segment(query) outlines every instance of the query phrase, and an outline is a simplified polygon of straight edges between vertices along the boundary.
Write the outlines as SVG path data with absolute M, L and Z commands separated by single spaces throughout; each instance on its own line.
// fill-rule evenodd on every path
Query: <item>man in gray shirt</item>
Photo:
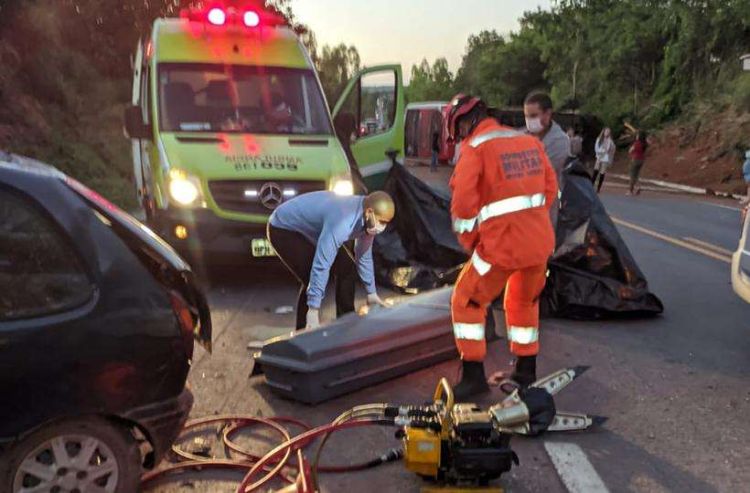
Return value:
M 552 101 L 549 95 L 543 92 L 533 92 L 526 97 L 524 104 L 524 109 L 527 131 L 538 138 L 543 142 L 548 157 L 557 176 L 559 189 L 562 190 L 564 185 L 562 171 L 564 166 L 570 155 L 570 139 L 560 126 L 552 118 Z M 553 226 L 556 230 L 559 207 L 559 198 L 550 209 L 550 215 Z

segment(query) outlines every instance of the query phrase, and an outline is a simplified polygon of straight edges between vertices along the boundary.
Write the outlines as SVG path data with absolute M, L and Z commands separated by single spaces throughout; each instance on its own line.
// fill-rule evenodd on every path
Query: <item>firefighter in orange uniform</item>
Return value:
M 541 142 L 537 139 L 501 125 L 488 115 L 486 103 L 475 97 L 458 95 L 452 101 L 449 116 L 446 122 L 451 140 L 462 138 L 461 154 L 450 183 L 453 194 L 451 208 L 454 229 L 463 247 L 472 254 L 459 277 L 452 298 L 452 316 L 455 339 L 462 361 L 462 378 L 454 390 L 458 400 L 489 390 L 483 364 L 486 352 L 484 321 L 489 304 L 505 290 L 504 306 L 508 341 L 517 363 L 509 378 L 524 387 L 536 380 L 536 356 L 539 350 L 539 298 L 546 281 L 547 262 L 553 251 L 555 240 L 548 209 L 554 202 L 558 192 L 557 180 Z

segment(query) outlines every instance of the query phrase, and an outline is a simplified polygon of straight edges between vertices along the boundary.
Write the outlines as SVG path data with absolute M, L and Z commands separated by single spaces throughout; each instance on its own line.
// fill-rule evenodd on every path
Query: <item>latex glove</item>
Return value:
M 306 329 L 314 329 L 320 326 L 319 309 L 309 308 L 307 313 L 306 320 Z
M 372 293 L 367 295 L 367 301 L 368 305 L 377 305 L 385 307 L 390 307 L 394 304 L 389 300 L 384 301 L 380 298 L 377 293 Z

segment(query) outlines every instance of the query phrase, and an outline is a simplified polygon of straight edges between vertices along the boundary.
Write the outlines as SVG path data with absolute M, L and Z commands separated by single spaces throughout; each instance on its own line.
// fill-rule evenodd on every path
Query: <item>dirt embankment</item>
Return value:
M 123 77 L 104 77 L 95 70 L 85 55 L 62 43 L 61 30 L 56 14 L 41 3 L 24 10 L 13 23 L 5 23 L 0 40 L 0 149 L 34 158 L 49 163 L 95 189 L 123 207 L 133 206 L 135 196 L 131 180 L 130 142 L 124 137 L 122 130 L 122 110 L 129 94 L 129 80 Z
M 652 141 L 642 173 L 642 177 L 657 179 L 724 192 L 745 194 L 746 190 L 742 175 L 742 167 L 745 149 L 750 148 L 750 113 L 737 114 L 733 109 L 720 113 L 707 113 L 688 122 L 675 123 L 650 136 Z M 628 166 L 627 152 L 623 150 L 618 157 L 614 171 L 620 173 L 626 173 Z

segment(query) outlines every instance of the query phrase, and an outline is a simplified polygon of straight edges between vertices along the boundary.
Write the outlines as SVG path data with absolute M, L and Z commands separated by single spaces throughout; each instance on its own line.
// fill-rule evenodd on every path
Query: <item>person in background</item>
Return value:
M 610 128 L 604 128 L 596 140 L 595 147 L 596 160 L 594 170 L 592 177 L 592 183 L 596 186 L 597 194 L 601 190 L 608 168 L 613 164 L 616 148 L 615 144 L 612 138 Z M 598 186 L 596 182 L 598 176 Z
M 583 140 L 581 136 L 577 135 L 575 129 L 572 127 L 568 129 L 567 133 L 570 143 L 570 157 L 580 158 L 583 148 Z
M 437 132 L 433 132 L 432 137 L 432 141 L 431 148 L 432 152 L 431 161 L 430 172 L 436 172 L 437 170 L 438 160 L 440 148 L 440 134 Z
M 743 165 L 743 175 L 745 184 L 747 188 L 747 193 L 745 198 L 740 201 L 742 204 L 746 205 L 750 204 L 750 149 L 745 152 L 745 161 Z
M 631 158 L 630 171 L 629 169 L 630 181 L 628 195 L 636 195 L 640 193 L 640 190 L 637 185 L 641 171 L 645 161 L 645 156 L 648 145 L 648 140 L 645 132 L 639 130 L 636 134 L 635 140 L 629 150 L 629 154 Z
M 280 205 L 272 214 L 268 223 L 267 233 L 268 239 L 282 262 L 300 282 L 296 316 L 296 330 L 316 328 L 320 325 L 320 308 L 331 273 L 336 277 L 336 304 L 337 316 L 354 311 L 355 283 L 348 281 L 348 277 L 354 275 L 355 267 L 366 288 L 368 304 L 388 305 L 377 295 L 372 254 L 372 246 L 375 235 L 382 233 L 395 214 L 395 204 L 387 193 L 380 191 L 374 192 L 367 196 L 340 196 L 328 190 L 303 194 Z M 355 240 L 354 257 L 345 247 L 345 243 Z
M 570 155 L 570 141 L 567 135 L 553 119 L 553 105 L 550 96 L 543 92 L 531 92 L 524 101 L 524 113 L 527 131 L 542 141 L 548 158 L 555 172 L 559 189 L 562 190 L 564 185 L 562 171 Z M 559 196 L 551 206 L 550 213 L 553 229 L 556 228 L 559 206 Z

